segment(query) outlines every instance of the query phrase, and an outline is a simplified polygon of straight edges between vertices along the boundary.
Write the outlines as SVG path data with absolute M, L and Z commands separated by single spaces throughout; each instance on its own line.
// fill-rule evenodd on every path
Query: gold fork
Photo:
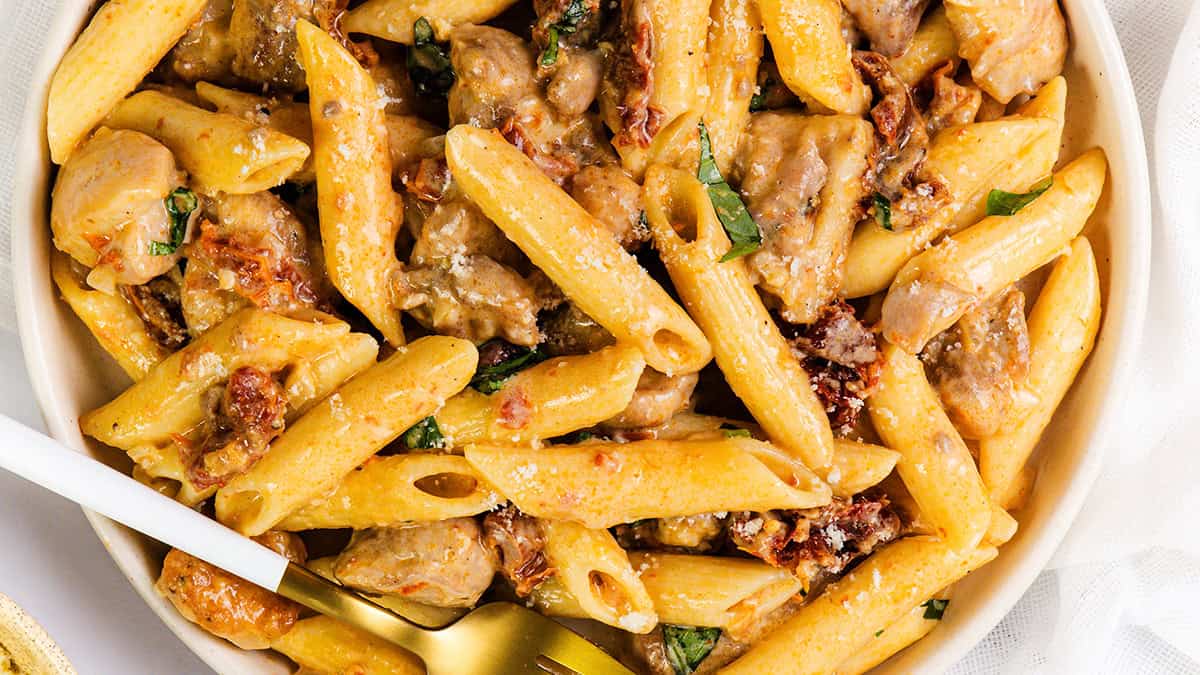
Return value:
M 633 675 L 630 671 L 596 646 L 560 624 L 516 604 L 504 602 L 485 604 L 443 629 L 425 629 L 351 591 L 321 577 L 249 539 L 114 470 L 0 414 L 0 467 L 136 530 L 321 613 L 367 631 L 407 649 L 423 659 L 429 675 L 510 675 L 575 672 L 584 675 Z

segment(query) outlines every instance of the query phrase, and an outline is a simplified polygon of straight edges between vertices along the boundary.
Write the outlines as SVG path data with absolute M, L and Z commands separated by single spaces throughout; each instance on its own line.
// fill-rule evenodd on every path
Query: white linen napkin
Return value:
M 1195 76 L 1200 72 L 1200 6 L 1193 11 L 1193 0 L 1106 0 L 1135 85 L 1150 155 L 1155 201 L 1152 277 L 1147 329 L 1138 367 L 1142 377 L 1126 408 L 1126 435 L 1112 441 L 1105 468 L 1075 524 L 1048 567 L 1004 621 L 950 672 L 954 675 L 1014 675 L 1030 673 L 1200 674 L 1200 483 L 1200 391 L 1200 350 L 1192 351 L 1188 340 L 1200 338 L 1200 221 L 1200 105 L 1196 104 Z M 0 0 L 0 95 L 0 330 L 15 330 L 12 296 L 10 231 L 15 138 L 32 70 L 55 7 L 45 0 Z

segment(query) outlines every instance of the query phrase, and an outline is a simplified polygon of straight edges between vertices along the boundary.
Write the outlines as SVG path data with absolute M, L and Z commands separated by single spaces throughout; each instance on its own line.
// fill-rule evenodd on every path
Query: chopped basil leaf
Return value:
M 1028 193 L 1012 193 L 996 189 L 990 191 L 987 197 L 986 212 L 988 216 L 1009 216 L 1013 215 L 1032 202 L 1053 185 L 1053 177 L 1049 176 L 1034 185 Z
M 941 620 L 946 609 L 949 603 L 949 599 L 941 599 L 933 598 L 920 605 L 925 608 L 923 618 L 927 620 Z
M 411 449 L 429 449 L 445 447 L 445 439 L 434 417 L 429 416 L 416 423 L 402 434 L 402 441 L 405 446 Z
M 764 110 L 766 105 L 766 95 L 764 89 L 760 88 L 760 91 L 756 93 L 751 97 L 749 106 L 750 112 L 756 112 Z
M 541 66 L 548 67 L 554 65 L 558 59 L 559 41 L 559 30 L 556 25 L 549 28 L 549 34 L 547 47 L 542 54 L 539 61 Z
M 492 394 L 499 390 L 507 379 L 519 371 L 532 366 L 549 357 L 538 349 L 525 349 L 517 355 L 494 365 L 479 368 L 470 383 L 471 387 L 484 394 Z
M 751 432 L 747 429 L 730 424 L 722 424 L 720 428 L 722 431 L 725 437 L 729 438 L 740 437 L 752 437 Z
M 445 50 L 434 42 L 434 33 L 429 21 L 424 17 L 420 17 L 413 24 L 414 43 L 408 50 L 406 64 L 417 93 L 423 96 L 428 95 L 444 97 L 455 82 L 455 74 L 450 60 Z
M 711 142 L 706 128 L 702 120 L 699 125 L 700 145 L 700 160 L 696 176 L 706 186 L 710 200 L 719 219 L 730 238 L 732 245 L 731 249 L 721 258 L 720 263 L 732 260 L 757 250 L 761 244 L 761 232 L 738 195 L 722 177 L 712 154 Z
M 695 669 L 712 651 L 721 633 L 720 628 L 693 628 L 664 624 L 662 629 L 667 658 L 677 675 L 690 675 Z
M 156 256 L 173 254 L 184 241 L 186 237 L 188 221 L 191 214 L 198 206 L 198 200 L 195 194 L 191 190 L 184 188 L 177 188 L 164 199 L 164 203 L 170 222 L 168 242 L 151 241 L 149 245 L 149 254 Z
M 540 57 L 539 62 L 541 66 L 548 67 L 553 65 L 557 62 L 559 47 L 559 39 L 562 34 L 572 33 L 576 32 L 578 25 L 589 13 L 582 0 L 572 0 L 565 10 L 559 21 L 549 26 L 547 47 Z
M 879 637 L 883 634 L 884 630 L 885 629 L 881 629 L 877 631 L 876 631 L 874 635 L 875 637 Z
M 884 229 L 888 231 L 893 231 L 893 226 L 891 220 L 891 202 L 887 197 L 878 192 L 874 194 L 873 200 L 875 212 L 875 218 L 878 224 Z

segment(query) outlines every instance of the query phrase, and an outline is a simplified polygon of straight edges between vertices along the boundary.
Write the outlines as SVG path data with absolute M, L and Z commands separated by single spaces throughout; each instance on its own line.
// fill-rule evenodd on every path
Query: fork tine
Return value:
M 583 675 L 634 675 L 634 673 L 620 664 L 617 660 L 595 645 L 577 634 L 571 632 L 561 638 L 542 644 L 540 650 L 542 655 Z

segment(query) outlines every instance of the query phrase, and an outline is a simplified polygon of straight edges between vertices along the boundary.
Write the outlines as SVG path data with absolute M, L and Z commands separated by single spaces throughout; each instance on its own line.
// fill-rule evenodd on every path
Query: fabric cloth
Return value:
M 1155 193 L 1152 277 L 1147 329 L 1138 367 L 1143 385 L 1131 393 L 1124 426 L 1130 433 L 1113 441 L 1104 470 L 1074 526 L 1049 565 L 1006 619 L 952 670 L 953 675 L 1013 675 L 1031 673 L 1200 674 L 1200 530 L 1194 515 L 1200 512 L 1200 417 L 1194 383 L 1200 380 L 1200 352 L 1190 349 L 1189 340 L 1200 335 L 1200 191 L 1194 185 L 1200 174 L 1200 106 L 1195 105 L 1194 75 L 1200 71 L 1200 14 L 1189 0 L 1106 0 L 1123 47 L 1140 106 Z M 0 0 L 0 93 L 0 228 L 0 330 L 15 330 L 12 302 L 10 212 L 14 166 L 13 144 L 30 77 L 55 6 L 45 0 Z

